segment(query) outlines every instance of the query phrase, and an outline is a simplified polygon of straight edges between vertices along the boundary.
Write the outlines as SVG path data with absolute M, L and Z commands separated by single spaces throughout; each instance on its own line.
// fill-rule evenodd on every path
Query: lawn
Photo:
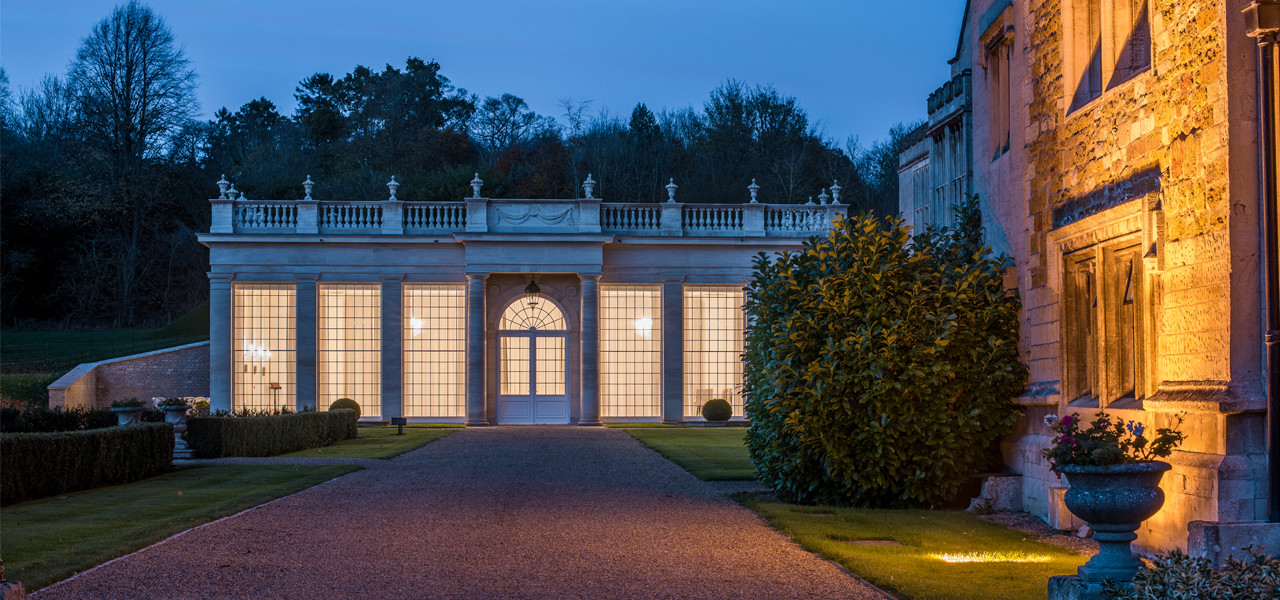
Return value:
M 755 470 L 744 444 L 745 428 L 680 427 L 676 428 L 646 428 L 626 429 L 627 433 L 642 443 L 701 479 L 709 481 L 740 480 L 750 480 L 755 478 Z
M 0 540 L 8 579 L 22 581 L 28 591 L 43 587 L 103 562 L 126 554 L 196 526 L 296 492 L 361 468 L 353 465 L 296 466 L 286 465 L 221 465 L 188 468 L 130 484 L 111 486 L 28 502 L 0 509 Z
M 150 329 L 124 329 L 84 332 L 62 331 L 6 331 L 0 338 L 0 368 L 6 373 L 45 371 L 63 373 L 78 364 L 155 350 L 209 339 L 209 308 L 206 302 L 162 328 Z
M 906 600 L 1019 600 L 1045 597 L 1049 577 L 1072 573 L 1089 558 L 1049 544 L 1028 540 L 1025 534 L 981 520 L 974 514 L 959 511 L 881 510 L 792 505 L 765 500 L 758 496 L 747 496 L 741 501 L 805 548 L 837 562 L 878 587 Z M 870 540 L 871 544 L 850 543 Z M 980 562 L 958 562 L 963 559 Z
M 283 455 L 291 457 L 337 457 L 389 459 L 418 448 L 441 438 L 453 432 L 458 427 L 406 427 L 403 436 L 397 435 L 397 428 L 390 426 L 358 427 L 358 438 L 340 441 L 330 446 L 299 451 Z

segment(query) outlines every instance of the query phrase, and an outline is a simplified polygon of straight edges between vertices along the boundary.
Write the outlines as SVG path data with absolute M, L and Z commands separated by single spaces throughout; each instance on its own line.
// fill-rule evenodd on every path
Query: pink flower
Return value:
M 1065 435 L 1062 439 L 1062 444 L 1069 446 L 1073 446 L 1076 444 L 1076 440 L 1071 437 L 1065 437 Z
M 1063 427 L 1070 427 L 1074 420 L 1072 416 L 1066 415 L 1061 418 L 1061 423 Z

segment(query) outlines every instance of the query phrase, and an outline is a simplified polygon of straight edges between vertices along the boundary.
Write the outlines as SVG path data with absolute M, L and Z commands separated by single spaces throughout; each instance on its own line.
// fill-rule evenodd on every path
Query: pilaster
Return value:
M 295 374 L 296 410 L 318 408 L 317 375 L 317 282 L 319 275 L 314 273 L 296 275 L 295 320 Z
M 404 276 L 399 274 L 381 276 L 381 415 L 382 420 L 403 416 L 402 411 L 402 386 L 403 382 L 402 361 L 403 338 L 402 333 L 402 283 Z
M 582 358 L 581 375 L 582 379 L 581 392 L 581 411 L 578 425 L 600 425 L 599 329 L 599 275 L 581 275 L 581 331 Z
M 479 275 L 467 274 L 467 316 L 466 415 L 466 426 L 482 426 L 489 425 L 486 412 L 485 391 L 485 290 L 487 275 Z M 468 200 L 469 207 L 472 201 Z
M 662 281 L 662 362 L 663 384 L 662 423 L 680 423 L 683 419 L 683 277 L 663 276 Z
M 232 368 L 231 363 L 232 343 L 232 273 L 209 273 L 210 289 L 210 409 L 231 411 Z

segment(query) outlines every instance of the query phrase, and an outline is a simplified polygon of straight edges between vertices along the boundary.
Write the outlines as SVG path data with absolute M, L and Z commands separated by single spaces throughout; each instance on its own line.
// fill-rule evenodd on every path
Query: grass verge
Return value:
M 874 585 L 900 598 L 918 600 L 1019 600 L 1044 597 L 1050 576 L 1072 573 L 1089 558 L 1049 544 L 1028 540 L 1025 534 L 980 519 L 974 514 L 959 511 L 885 510 L 803 506 L 774 502 L 756 495 L 745 495 L 739 500 L 805 548 L 837 562 Z M 978 562 L 949 562 L 942 557 L 954 560 L 974 560 Z
M 746 430 L 742 428 L 724 428 L 681 427 L 677 428 L 650 428 L 626 429 L 627 433 L 642 443 L 701 479 L 707 481 L 750 480 L 755 478 L 755 470 L 744 444 Z
M 390 459 L 435 441 L 453 432 L 457 428 L 430 428 L 406 427 L 403 436 L 397 435 L 397 428 L 389 426 L 379 427 L 359 427 L 357 439 L 343 440 L 326 447 L 308 449 L 282 455 L 290 457 L 334 457 Z
M 361 468 L 354 465 L 294 466 L 290 465 L 217 465 L 189 468 L 129 484 L 105 487 L 32 501 L 0 509 L 0 538 L 8 579 L 22 581 L 27 590 L 35 590 L 102 563 L 164 539 L 179 532 L 305 489 Z
M 121 329 L 83 332 L 65 331 L 6 331 L 0 339 L 0 367 L 7 373 L 42 371 L 63 373 L 80 363 L 102 360 L 202 341 L 209 339 L 209 307 L 206 301 L 161 329 Z

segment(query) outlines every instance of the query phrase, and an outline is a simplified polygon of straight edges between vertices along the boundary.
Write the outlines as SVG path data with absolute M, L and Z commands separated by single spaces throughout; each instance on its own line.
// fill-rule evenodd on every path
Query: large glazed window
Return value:
M 296 297 L 294 284 L 238 283 L 233 286 L 233 392 L 232 409 L 269 410 L 284 408 L 294 408 L 296 395 L 295 380 Z
M 531 303 L 523 299 L 511 303 L 505 310 L 501 318 L 499 328 L 503 330 L 528 331 L 562 331 L 567 329 L 566 321 L 560 309 L 544 297 Z
M 700 416 L 701 407 L 708 399 L 719 398 L 729 401 L 732 406 L 734 416 L 744 416 L 741 394 L 744 329 L 743 294 L 741 286 L 684 286 L 684 382 L 685 416 Z
M 661 371 L 662 332 L 661 315 L 661 287 L 645 285 L 605 285 L 600 287 L 600 359 L 601 415 L 605 417 L 660 417 L 662 388 Z
M 404 416 L 409 417 L 465 417 L 465 285 L 426 285 L 405 285 L 403 289 L 404 341 Z
M 362 416 L 380 417 L 381 397 L 381 305 L 379 284 L 323 284 L 318 287 L 318 391 L 321 410 L 340 398 L 349 398 L 360 404 Z

